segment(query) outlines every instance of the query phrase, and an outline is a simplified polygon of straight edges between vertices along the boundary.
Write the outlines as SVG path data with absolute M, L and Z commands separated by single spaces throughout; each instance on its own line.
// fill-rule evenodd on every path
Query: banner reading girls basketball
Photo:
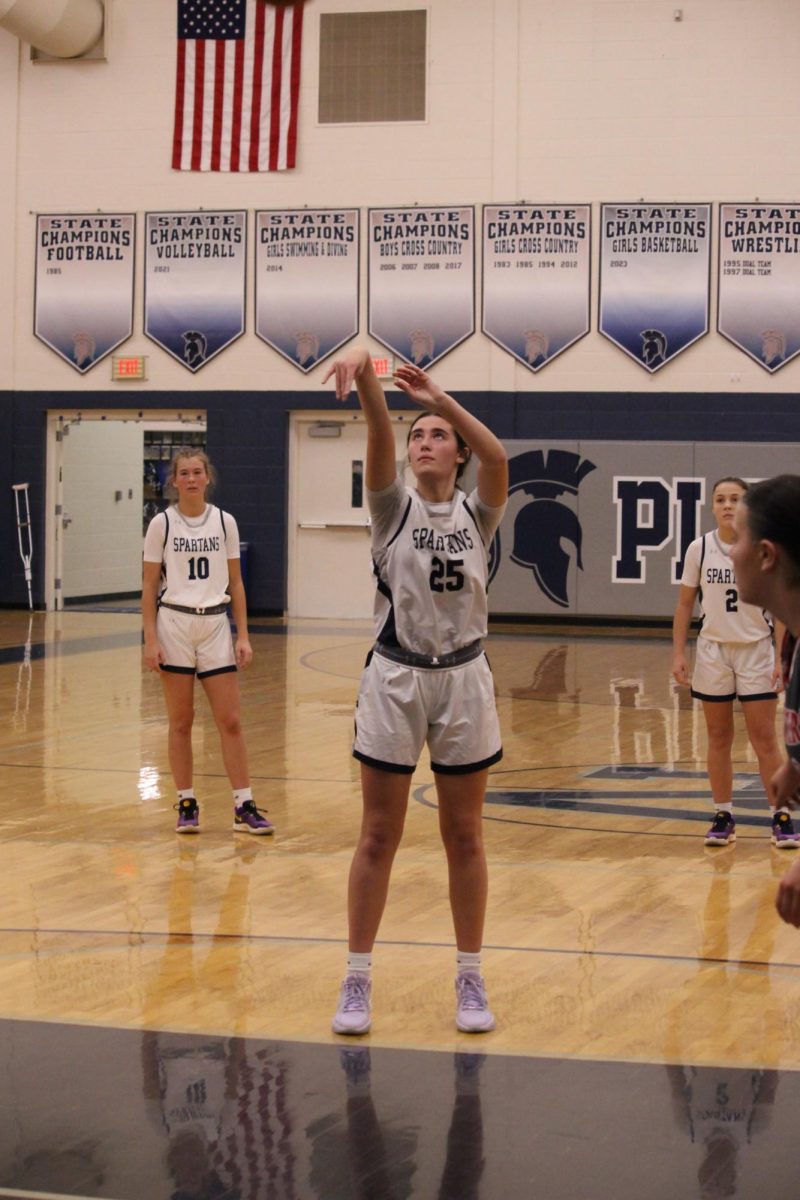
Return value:
M 483 296 L 482 331 L 534 373 L 589 332 L 590 244 L 591 210 L 589 205 L 569 206 L 490 205 L 483 209 Z
M 769 372 L 777 371 L 800 352 L 800 204 L 722 204 L 720 208 L 718 331 Z
M 132 335 L 135 232 L 135 214 L 51 214 L 37 217 L 36 277 L 34 313 L 34 334 L 80 373 L 84 374 Z
M 474 208 L 470 206 L 369 210 L 369 333 L 401 358 L 423 368 L 435 362 L 474 332 Z
M 192 372 L 196 372 L 244 333 L 246 250 L 246 211 L 227 211 L 147 213 L 145 219 L 145 334 Z
M 655 372 L 708 332 L 711 211 L 709 204 L 602 205 L 599 331 L 650 372 Z
M 257 335 L 303 372 L 307 372 L 358 333 L 359 297 L 359 210 L 339 210 L 256 211 L 256 273 L 255 294 Z

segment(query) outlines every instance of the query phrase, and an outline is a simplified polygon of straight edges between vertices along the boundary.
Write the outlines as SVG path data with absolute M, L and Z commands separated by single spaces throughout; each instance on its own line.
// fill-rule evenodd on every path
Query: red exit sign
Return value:
M 112 380 L 119 381 L 145 381 L 145 366 L 146 360 L 145 356 L 130 356 L 126 357 L 112 356 Z

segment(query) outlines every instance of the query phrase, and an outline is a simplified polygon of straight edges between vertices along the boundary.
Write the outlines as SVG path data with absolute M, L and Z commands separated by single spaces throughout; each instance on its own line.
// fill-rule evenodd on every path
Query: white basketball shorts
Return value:
M 157 613 L 157 637 L 167 659 L 160 669 L 169 672 L 195 674 L 201 679 L 210 675 L 236 670 L 232 636 L 227 614 L 203 615 L 185 614 L 161 607 Z
M 772 639 L 768 636 L 754 643 L 717 642 L 699 635 L 696 644 L 695 661 L 691 684 L 692 697 L 711 702 L 729 701 L 737 697 L 742 701 L 749 701 L 775 698 L 777 694 L 772 686 L 775 662 L 775 653 Z

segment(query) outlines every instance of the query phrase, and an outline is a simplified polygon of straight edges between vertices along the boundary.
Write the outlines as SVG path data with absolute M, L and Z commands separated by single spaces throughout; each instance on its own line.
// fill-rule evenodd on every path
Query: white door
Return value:
M 293 414 L 290 431 L 288 614 L 300 617 L 369 618 L 372 612 L 375 584 L 371 566 L 369 516 L 365 498 L 363 476 L 366 452 L 366 425 L 360 413 L 341 417 L 330 412 Z M 407 429 L 419 411 L 392 414 L 398 464 L 405 462 Z

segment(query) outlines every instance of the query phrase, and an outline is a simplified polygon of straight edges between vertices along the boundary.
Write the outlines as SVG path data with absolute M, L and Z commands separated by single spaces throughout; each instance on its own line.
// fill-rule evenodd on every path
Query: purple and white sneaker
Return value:
M 341 986 L 339 1004 L 332 1023 L 332 1032 L 339 1034 L 357 1036 L 368 1033 L 371 1026 L 371 977 L 361 972 L 352 972 L 346 976 Z
M 495 1019 L 489 1008 L 484 981 L 479 973 L 472 971 L 463 971 L 456 976 L 455 985 L 457 999 L 456 1024 L 458 1030 L 467 1033 L 476 1033 L 489 1032 L 495 1028 Z
M 257 835 L 270 835 L 274 833 L 274 826 L 263 813 L 259 812 L 253 800 L 249 800 L 234 809 L 234 830 Z
M 731 813 L 724 810 L 717 810 L 712 823 L 705 837 L 705 845 L 719 847 L 728 845 L 736 841 L 736 827 L 735 820 Z
M 800 835 L 796 832 L 792 819 L 788 813 L 776 812 L 772 818 L 772 845 L 779 849 L 796 849 L 800 843 Z
M 183 834 L 195 834 L 200 831 L 199 818 L 199 806 L 195 798 L 191 797 L 180 800 L 178 804 L 172 806 L 178 811 L 178 818 L 175 832 Z

